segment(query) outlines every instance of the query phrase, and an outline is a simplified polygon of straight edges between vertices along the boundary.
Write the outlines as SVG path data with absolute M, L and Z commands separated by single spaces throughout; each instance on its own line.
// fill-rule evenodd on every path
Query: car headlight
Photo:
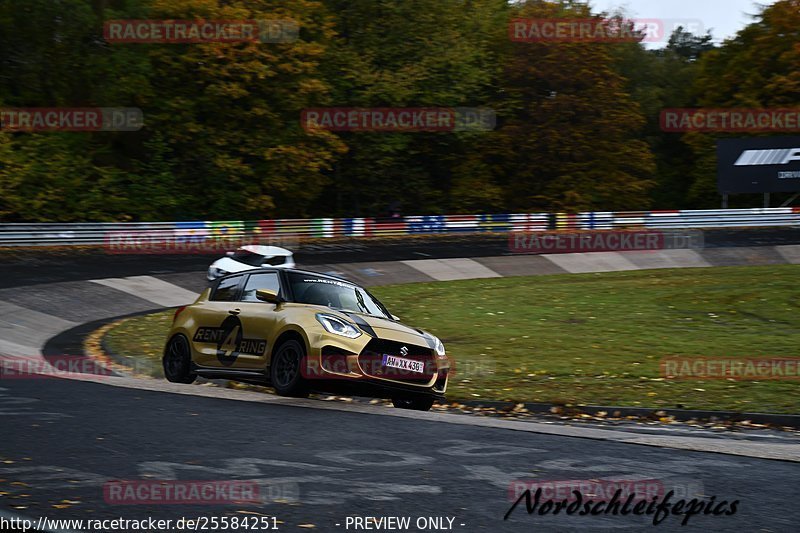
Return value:
M 332 315 L 321 313 L 317 313 L 316 317 L 325 330 L 333 334 L 338 335 L 352 339 L 354 339 L 362 335 L 361 331 L 356 328 L 355 326 L 344 320 Z
M 442 342 L 438 337 L 434 337 L 435 341 L 435 350 L 437 355 L 441 357 L 445 356 L 446 355 L 445 348 Z

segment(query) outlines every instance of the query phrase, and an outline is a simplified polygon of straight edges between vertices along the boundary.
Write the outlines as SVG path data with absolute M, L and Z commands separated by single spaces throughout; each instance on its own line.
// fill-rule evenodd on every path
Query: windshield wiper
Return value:
M 363 312 L 369 315 L 371 314 L 368 309 L 364 301 L 363 296 L 360 291 L 356 290 L 356 295 L 357 301 L 359 306 Z

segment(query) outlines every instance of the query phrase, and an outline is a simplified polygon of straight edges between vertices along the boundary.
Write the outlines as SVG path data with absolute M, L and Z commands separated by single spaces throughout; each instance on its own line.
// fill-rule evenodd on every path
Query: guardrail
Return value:
M 567 230 L 605 230 L 625 228 L 678 229 L 789 226 L 800 226 L 800 208 L 766 208 L 758 209 L 654 211 L 638 212 L 589 212 L 574 214 L 561 213 L 409 216 L 389 219 L 371 218 L 352 218 L 284 219 L 280 220 L 112 223 L 0 223 L 0 246 L 74 246 L 81 245 L 128 246 L 135 242 L 193 245 L 220 239 L 233 242 L 276 242 L 316 238 L 393 236 L 424 234 L 462 234 L 486 232 L 521 232 Z

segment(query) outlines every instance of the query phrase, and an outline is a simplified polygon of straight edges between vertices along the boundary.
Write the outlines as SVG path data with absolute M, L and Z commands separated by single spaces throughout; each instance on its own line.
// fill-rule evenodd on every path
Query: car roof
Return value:
M 348 279 L 324 273 L 301 269 L 292 268 L 261 267 L 263 268 L 257 268 L 235 273 L 231 273 L 218 279 L 221 279 L 240 275 L 251 274 L 261 272 L 275 272 L 277 271 L 282 272 L 304 274 L 312 275 L 346 283 L 350 285 L 361 286 L 357 283 Z
M 281 247 L 265 245 L 247 245 L 237 248 L 240 250 L 244 250 L 256 254 L 266 256 L 291 256 L 292 252 L 291 251 Z

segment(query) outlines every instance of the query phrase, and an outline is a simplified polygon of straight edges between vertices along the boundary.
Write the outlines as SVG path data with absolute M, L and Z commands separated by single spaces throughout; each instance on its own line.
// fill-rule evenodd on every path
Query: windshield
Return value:
M 265 256 L 248 251 L 246 250 L 240 249 L 235 251 L 231 258 L 241 263 L 251 266 L 260 266 L 263 264 Z
M 345 311 L 360 313 L 391 319 L 391 315 L 382 304 L 367 291 L 361 287 L 345 282 L 317 276 L 312 274 L 290 273 L 289 278 L 295 302 L 316 305 L 321 305 Z

